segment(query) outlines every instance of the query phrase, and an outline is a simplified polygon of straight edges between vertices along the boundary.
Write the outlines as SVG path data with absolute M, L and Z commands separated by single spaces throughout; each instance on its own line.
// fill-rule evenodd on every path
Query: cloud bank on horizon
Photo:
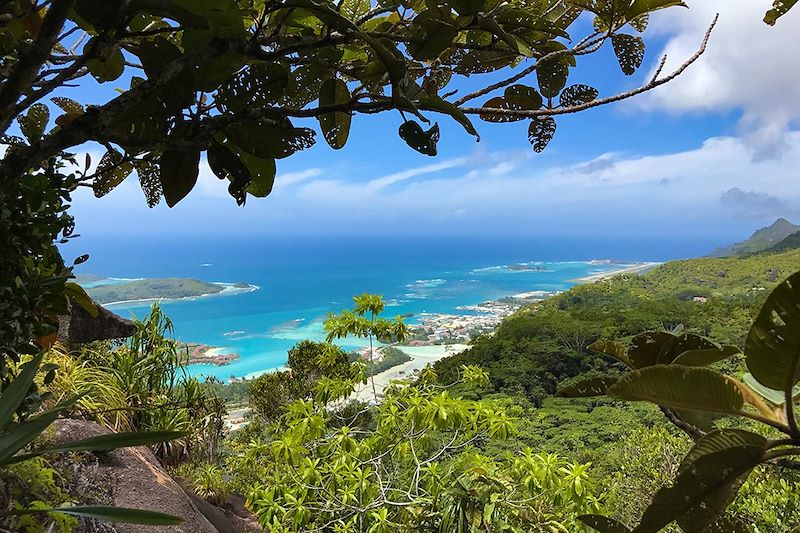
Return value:
M 754 0 L 690 0 L 690 11 L 665 12 L 652 26 L 660 29 L 664 52 L 676 63 L 691 54 L 716 11 L 722 14 L 707 54 L 680 78 L 656 92 L 615 109 L 622 125 L 635 108 L 638 116 L 653 116 L 652 137 L 659 139 L 658 117 L 665 113 L 689 117 L 735 115 L 719 121 L 713 134 L 689 148 L 672 149 L 674 139 L 665 138 L 657 151 L 626 144 L 625 150 L 592 154 L 577 161 L 559 162 L 558 153 L 568 153 L 573 147 L 564 145 L 542 160 L 523 143 L 501 142 L 503 150 L 461 144 L 437 159 L 385 158 L 383 150 L 340 151 L 338 163 L 330 165 L 326 154 L 303 157 L 304 166 L 279 173 L 272 195 L 264 200 L 249 199 L 247 207 L 238 209 L 203 161 L 197 189 L 174 209 L 147 210 L 134 177 L 100 201 L 77 196 L 74 208 L 82 233 L 169 231 L 174 232 L 343 232 L 366 228 L 379 232 L 410 233 L 610 234 L 629 235 L 693 234 L 722 235 L 724 239 L 747 235 L 757 226 L 780 216 L 800 221 L 800 132 L 792 129 L 800 114 L 800 65 L 793 55 L 795 37 L 800 31 L 800 12 L 788 15 L 773 29 L 760 22 L 765 6 Z M 661 54 L 652 53 L 649 60 L 654 64 Z M 328 148 L 316 145 L 316 154 Z

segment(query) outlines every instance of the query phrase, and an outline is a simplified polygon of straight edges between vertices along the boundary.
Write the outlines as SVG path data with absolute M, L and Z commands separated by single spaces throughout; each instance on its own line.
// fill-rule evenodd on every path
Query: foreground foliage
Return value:
M 673 73 L 658 72 L 648 82 L 628 92 L 600 97 L 598 90 L 571 75 L 578 61 L 609 47 L 625 75 L 631 75 L 644 63 L 645 43 L 640 34 L 646 30 L 651 12 L 686 4 L 679 0 L 547 0 L 539 2 L 480 0 L 409 1 L 247 0 L 132 2 L 105 2 L 94 0 L 57 0 L 42 5 L 16 0 L 0 7 L 0 71 L 5 75 L 0 90 L 0 136 L 9 149 L 0 159 L 0 189 L 28 175 L 62 152 L 93 140 L 107 149 L 95 170 L 86 163 L 78 173 L 83 184 L 91 185 L 99 198 L 136 172 L 149 206 L 163 199 L 172 207 L 194 189 L 203 156 L 238 204 L 244 204 L 248 195 L 259 197 L 270 195 L 276 175 L 276 162 L 316 143 L 315 124 L 333 150 L 344 147 L 355 115 L 397 111 L 396 133 L 409 147 L 425 155 L 436 156 L 440 130 L 433 117 L 446 114 L 477 140 L 478 133 L 469 116 L 492 122 L 529 121 L 528 138 L 536 152 L 542 151 L 555 135 L 557 117 L 629 98 L 670 82 L 701 56 L 709 39 L 698 36 L 699 50 Z M 66 97 L 68 86 L 84 84 L 90 75 L 97 83 L 128 86 L 106 102 L 77 101 Z M 471 77 L 472 91 L 455 98 L 466 77 Z M 575 22 L 584 13 L 595 23 L 589 28 Z M 16 119 L 19 134 L 10 129 Z
M 744 528 L 723 513 L 753 470 L 761 465 L 794 467 L 785 458 L 800 455 L 800 434 L 793 407 L 799 390 L 794 387 L 800 379 L 800 276 L 799 271 L 779 284 L 767 298 L 751 327 L 744 346 L 748 372 L 741 381 L 707 367 L 739 353 L 737 348 L 718 345 L 700 336 L 688 333 L 651 332 L 636 336 L 629 347 L 617 342 L 600 341 L 590 347 L 623 363 L 630 371 L 622 376 L 597 377 L 573 384 L 558 392 L 562 396 L 585 397 L 605 394 L 623 400 L 656 403 L 671 422 L 696 441 L 681 462 L 674 483 L 658 490 L 633 532 L 657 532 L 675 520 L 684 531 L 727 531 Z M 581 519 L 602 532 L 629 531 L 625 526 L 600 516 L 588 516 Z M 715 422 L 724 416 L 742 417 L 762 424 L 760 432 Z

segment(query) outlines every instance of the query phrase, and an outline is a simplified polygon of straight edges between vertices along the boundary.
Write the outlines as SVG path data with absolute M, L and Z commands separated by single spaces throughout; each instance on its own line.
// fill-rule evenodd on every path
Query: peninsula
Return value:
M 80 275 L 77 280 L 94 300 L 105 305 L 163 300 L 187 299 L 220 294 L 248 292 L 258 289 L 257 286 L 241 282 L 234 283 L 208 282 L 190 278 L 117 279 L 113 278 L 104 278 L 94 275 Z

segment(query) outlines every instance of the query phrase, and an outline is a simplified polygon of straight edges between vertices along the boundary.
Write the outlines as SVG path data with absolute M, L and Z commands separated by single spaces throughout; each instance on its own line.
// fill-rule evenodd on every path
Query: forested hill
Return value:
M 609 370 L 610 362 L 591 353 L 585 348 L 598 338 L 623 339 L 648 330 L 671 329 L 681 324 L 690 330 L 724 343 L 741 345 L 752 318 L 769 290 L 790 274 L 800 269 L 800 249 L 783 252 L 724 258 L 702 258 L 669 262 L 643 275 L 623 275 L 597 283 L 577 286 L 549 300 L 524 309 L 504 321 L 493 336 L 479 337 L 466 352 L 439 361 L 435 366 L 438 374 L 443 381 L 452 380 L 461 364 L 477 364 L 489 371 L 493 391 L 524 395 L 536 403 L 554 393 L 560 382 L 588 372 Z
M 800 226 L 794 224 L 783 218 L 778 218 L 773 224 L 755 231 L 751 237 L 744 241 L 725 247 L 717 249 L 709 255 L 715 257 L 724 257 L 755 253 L 768 250 L 792 234 L 800 231 Z

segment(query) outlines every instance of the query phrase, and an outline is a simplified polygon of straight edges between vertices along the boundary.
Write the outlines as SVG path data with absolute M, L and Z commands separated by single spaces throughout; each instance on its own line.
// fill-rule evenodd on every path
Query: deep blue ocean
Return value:
M 456 312 L 457 307 L 523 292 L 542 290 L 557 291 L 569 288 L 575 278 L 615 268 L 620 265 L 591 265 L 589 259 L 611 259 L 621 264 L 630 261 L 658 261 L 700 255 L 713 248 L 714 243 L 677 241 L 666 244 L 663 239 L 614 240 L 610 239 L 418 237 L 260 237 L 244 238 L 167 236 L 102 238 L 80 237 L 62 248 L 66 260 L 88 252 L 91 259 L 77 271 L 118 278 L 189 277 L 211 282 L 246 282 L 260 287 L 254 292 L 163 303 L 163 307 L 173 321 L 178 339 L 226 348 L 242 357 L 235 363 L 222 367 L 194 365 L 190 371 L 224 379 L 279 367 L 285 363 L 287 350 L 298 340 L 323 338 L 322 320 L 326 314 L 350 307 L 354 295 L 366 292 L 382 294 L 387 302 L 386 315 L 428 312 Z M 112 309 L 123 316 L 144 316 L 150 305 L 116 305 Z M 545 271 L 515 271 L 503 267 L 520 263 L 535 263 Z

